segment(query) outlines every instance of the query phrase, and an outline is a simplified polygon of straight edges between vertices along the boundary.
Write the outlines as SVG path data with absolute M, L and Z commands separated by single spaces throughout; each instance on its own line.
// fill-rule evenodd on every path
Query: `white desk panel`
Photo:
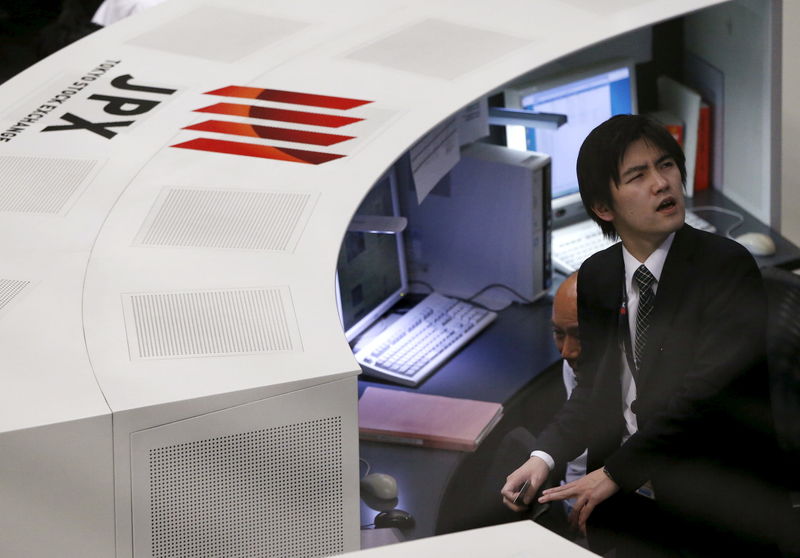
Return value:
M 338 324 L 333 279 L 339 244 L 351 215 L 378 176 L 426 131 L 465 105 L 545 62 L 619 33 L 716 3 L 708 0 L 672 2 L 620 0 L 598 10 L 595 3 L 583 0 L 478 2 L 430 1 L 280 3 L 242 0 L 238 2 L 173 0 L 95 33 L 44 60 L 0 87 L 1 157 L 32 157 L 91 162 L 91 168 L 64 192 L 49 193 L 48 212 L 6 210 L 0 223 L 5 241 L 0 248 L 3 279 L 28 278 L 17 252 L 34 253 L 39 267 L 47 267 L 26 301 L 38 311 L 0 316 L 15 341 L 16 366 L 2 368 L 23 389 L 15 394 L 4 389 L 1 408 L 39 407 L 2 428 L 93 414 L 104 407 L 90 374 L 94 374 L 111 410 L 121 410 L 357 371 Z M 289 327 L 295 340 L 293 349 L 142 359 L 132 354 L 130 323 L 124 309 L 126 297 L 237 291 L 281 289 Z M 305 207 L 292 215 L 288 241 L 280 247 L 236 247 L 237 237 L 224 246 L 203 244 L 201 230 L 189 234 L 189 245 L 141 241 L 170 191 L 213 192 L 229 201 L 241 194 L 302 196 Z M 296 157 L 295 149 L 315 152 L 311 157 L 341 156 L 318 165 L 173 147 L 198 140 L 268 145 Z M 371 101 L 352 108 L 318 107 L 220 94 L 219 89 L 231 86 L 309 93 Z M 244 124 L 350 136 L 350 140 L 325 146 L 233 135 L 226 126 Z M 52 353 L 67 338 L 76 364 L 64 367 L 61 381 L 91 395 L 57 401 L 33 396 L 33 387 L 52 378 Z M 336 128 L 252 119 L 252 108 L 241 117 L 231 105 L 251 105 L 262 111 L 288 110 L 362 119 Z M 65 299 L 45 313 L 49 295 Z
M 0 396 L 0 431 L 4 432 L 110 414 L 94 376 L 85 348 L 81 318 L 82 279 L 89 253 L 23 254 L 6 252 L 2 257 L 2 280 L 14 279 L 18 289 L 10 290 L 0 311 L 0 375 L 3 387 Z
M 411 556 L 419 558 L 438 558 L 444 556 L 464 555 L 473 558 L 546 558 L 557 556 L 561 558 L 589 558 L 597 555 L 531 521 L 521 521 L 406 542 L 397 543 L 350 553 L 345 553 L 340 556 L 354 558 L 397 558 Z

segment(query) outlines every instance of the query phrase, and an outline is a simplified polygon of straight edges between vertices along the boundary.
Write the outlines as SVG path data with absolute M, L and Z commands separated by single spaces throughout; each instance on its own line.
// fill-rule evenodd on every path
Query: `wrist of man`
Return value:
M 531 452 L 530 457 L 537 457 L 543 460 L 551 471 L 552 471 L 555 465 L 554 459 L 546 452 L 539 450 L 535 450 Z

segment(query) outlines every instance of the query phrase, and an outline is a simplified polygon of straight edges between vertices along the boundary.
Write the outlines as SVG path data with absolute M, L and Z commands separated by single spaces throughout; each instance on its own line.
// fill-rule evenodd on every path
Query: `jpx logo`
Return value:
M 327 147 L 354 139 L 352 135 L 329 133 L 333 129 L 342 129 L 365 119 L 342 112 L 373 102 L 364 100 L 299 92 L 241 86 L 228 86 L 205 93 L 208 95 L 267 102 L 271 105 L 222 102 L 196 109 L 200 113 L 248 118 L 250 123 L 213 118 L 185 127 L 186 130 L 224 134 L 261 140 L 284 142 L 308 146 Z M 344 157 L 342 154 L 259 143 L 225 140 L 212 137 L 199 137 L 171 146 L 178 148 L 253 157 L 290 162 L 317 165 Z M 297 105 L 319 108 L 337 112 L 320 112 L 294 109 Z
M 94 94 L 88 97 L 89 100 L 96 101 L 103 103 L 102 110 L 109 115 L 129 118 L 145 114 L 157 106 L 162 101 L 132 96 Z M 66 131 L 75 130 L 85 130 L 111 140 L 118 133 L 111 128 L 121 128 L 129 126 L 134 123 L 135 119 L 94 122 L 70 112 L 60 117 L 68 124 L 48 126 L 41 131 L 46 132 Z M 129 74 L 115 77 L 110 83 L 116 90 L 138 92 L 159 95 L 172 95 L 177 90 L 148 85 L 132 83 L 133 77 Z

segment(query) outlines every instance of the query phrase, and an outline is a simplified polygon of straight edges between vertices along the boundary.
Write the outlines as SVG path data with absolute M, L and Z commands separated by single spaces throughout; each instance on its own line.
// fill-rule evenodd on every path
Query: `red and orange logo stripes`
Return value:
M 326 147 L 353 139 L 355 136 L 211 119 L 185 127 L 184 129 Z M 215 139 L 206 137 L 201 137 L 173 145 L 173 147 L 310 164 L 319 164 L 344 157 L 340 154 L 274 146 L 263 144 Z M 356 117 L 243 104 L 221 102 L 195 110 L 196 112 L 245 117 L 255 119 L 316 126 L 331 129 L 338 129 L 363 120 Z M 370 101 L 297 92 L 239 86 L 229 86 L 205 93 L 211 95 L 258 100 L 339 110 L 348 110 L 370 103 Z

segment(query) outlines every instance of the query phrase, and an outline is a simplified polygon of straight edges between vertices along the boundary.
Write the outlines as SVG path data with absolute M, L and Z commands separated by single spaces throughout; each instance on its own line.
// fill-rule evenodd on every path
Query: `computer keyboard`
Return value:
M 410 386 L 417 385 L 449 357 L 455 353 L 495 319 L 497 314 L 469 303 L 446 297 L 437 293 L 431 293 L 410 310 L 356 352 L 356 360 L 365 367 L 368 374 Z
M 615 242 L 604 237 L 598 225 L 593 220 L 587 220 L 552 231 L 552 260 L 554 269 L 568 275 L 578 269 L 585 259 L 597 252 L 610 246 Z M 712 224 L 693 213 L 687 210 L 685 218 L 686 223 L 695 228 L 715 233 L 716 229 Z

